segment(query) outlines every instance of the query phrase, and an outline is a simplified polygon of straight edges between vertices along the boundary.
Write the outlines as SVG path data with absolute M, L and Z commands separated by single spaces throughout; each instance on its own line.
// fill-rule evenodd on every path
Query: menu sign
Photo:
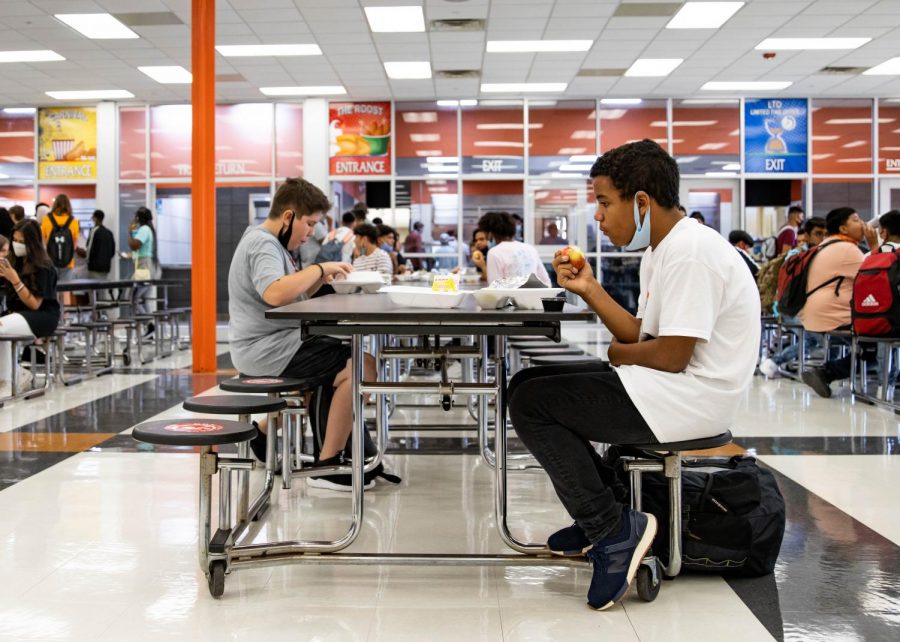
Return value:
M 744 123 L 745 131 L 745 171 L 751 173 L 767 173 L 771 174 L 794 173 L 804 173 L 808 171 L 808 108 L 806 99 L 760 99 L 745 101 Z
M 96 108 L 41 108 L 38 113 L 39 141 L 38 147 L 39 161 L 39 178 L 56 180 L 95 179 L 97 175 L 96 160 Z
M 332 102 L 329 107 L 330 171 L 331 175 L 355 175 L 378 176 L 391 175 L 391 102 Z

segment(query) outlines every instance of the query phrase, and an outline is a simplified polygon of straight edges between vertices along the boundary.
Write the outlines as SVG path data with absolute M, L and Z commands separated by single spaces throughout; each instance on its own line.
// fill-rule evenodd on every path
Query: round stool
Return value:
M 141 442 L 164 445 L 185 446 L 209 446 L 245 442 L 255 437 L 257 430 L 252 424 L 216 418 L 195 418 L 193 419 L 176 419 L 149 421 L 134 427 L 132 434 L 133 438 Z
M 300 379 L 276 376 L 262 376 L 256 377 L 240 376 L 235 378 L 226 380 L 218 384 L 221 389 L 228 392 L 249 393 L 260 393 L 275 394 L 313 389 L 322 383 L 321 379 Z
M 255 414 L 266 414 L 280 411 L 286 408 L 288 404 L 285 400 L 273 397 L 266 397 L 255 395 L 210 395 L 194 397 L 183 402 L 183 408 L 189 412 L 206 413 L 217 415 L 234 415 L 245 416 Z
M 591 363 L 603 363 L 605 360 L 599 357 L 593 357 L 589 355 L 550 355 L 546 356 L 537 356 L 530 359 L 531 366 L 536 366 L 559 365 L 582 363 L 586 364 Z

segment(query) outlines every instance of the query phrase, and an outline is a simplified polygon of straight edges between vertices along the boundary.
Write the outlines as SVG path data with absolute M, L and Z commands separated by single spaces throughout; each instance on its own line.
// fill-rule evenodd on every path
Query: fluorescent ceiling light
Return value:
M 192 81 L 192 74 L 188 70 L 181 66 L 139 66 L 138 70 L 145 74 L 154 80 L 162 84 L 190 84 Z
M 722 166 L 722 170 L 727 171 L 738 171 L 742 168 L 740 163 L 728 163 Z
M 900 57 L 894 57 L 882 63 L 863 72 L 863 75 L 900 75 Z
M 427 162 L 431 163 L 459 164 L 459 161 L 458 157 L 452 156 L 434 156 L 427 158 Z
M 603 120 L 614 120 L 622 118 L 627 113 L 627 109 L 601 109 L 598 111 L 594 111 L 588 116 L 588 120 L 593 120 L 598 117 Z
M 561 171 L 582 172 L 586 172 L 590 170 L 592 166 L 591 164 L 576 164 L 569 163 L 565 164 L 561 164 L 558 169 Z
M 676 162 L 679 164 L 687 164 L 692 163 L 700 158 L 699 156 L 684 156 L 676 158 Z
M 756 50 L 766 50 L 770 51 L 781 50 L 853 50 L 866 44 L 872 40 L 867 37 L 852 38 L 828 37 L 819 38 L 766 38 L 755 47 Z
M 316 44 L 266 44 L 264 45 L 220 45 L 215 47 L 218 53 L 226 57 L 252 57 L 275 56 L 318 56 L 323 55 L 320 47 Z
M 576 139 L 588 139 L 592 140 L 596 138 L 596 132 L 592 130 L 574 130 L 569 138 Z
M 858 140 L 852 141 L 841 146 L 847 148 L 861 147 L 867 144 L 867 141 L 863 140 Z
M 494 99 L 484 99 L 479 101 L 479 104 L 483 107 L 522 107 L 524 101 L 520 100 Z M 536 101 L 529 101 L 529 106 L 534 106 Z M 556 100 L 551 102 L 555 105 Z
M 832 125 L 845 125 L 868 124 L 872 123 L 872 118 L 833 118 L 825 121 L 825 124 Z M 895 119 L 891 118 L 879 118 L 878 123 L 887 123 L 894 122 Z
M 136 39 L 140 36 L 109 13 L 87 13 L 85 14 L 55 14 L 55 18 L 59 20 L 88 38 L 93 39 Z
M 699 150 L 706 151 L 716 151 L 721 149 L 727 146 L 727 143 L 721 142 L 715 142 L 711 143 L 705 143 L 698 147 Z
M 842 163 L 871 163 L 872 159 L 869 157 L 862 158 L 845 158 L 839 159 L 835 162 Z
M 401 117 L 405 123 L 434 123 L 438 121 L 437 112 L 431 111 L 425 112 L 402 112 Z
M 743 6 L 745 2 L 686 2 L 665 27 L 669 29 L 716 29 L 720 27 L 729 19 Z
M 741 101 L 737 99 L 719 99 L 714 98 L 710 99 L 685 99 L 680 101 L 680 105 L 706 105 L 729 104 L 737 104 Z
M 496 40 L 489 40 L 486 44 L 486 53 L 525 53 L 548 52 L 579 52 L 588 51 L 593 44 L 593 40 L 510 40 L 506 41 Z
M 788 81 L 712 81 L 704 84 L 700 90 L 713 91 L 773 91 L 785 89 L 793 84 Z
M 634 105 L 642 103 L 642 99 L 638 98 L 603 98 L 600 102 L 605 105 Z
M 36 108 L 30 107 L 18 107 L 14 108 L 4 108 L 3 112 L 13 115 L 18 114 L 33 114 L 36 112 Z
M 572 147 L 570 148 L 562 148 L 558 150 L 557 154 L 562 155 L 583 154 L 587 149 L 583 147 L 576 148 Z M 569 160 L 575 160 L 574 156 Z
M 65 58 L 52 50 L 22 50 L 20 51 L 0 51 L 0 63 L 31 62 L 65 61 Z
M 343 95 L 347 93 L 345 88 L 339 84 L 334 86 L 296 86 L 264 87 L 260 88 L 261 93 L 268 96 L 309 96 L 332 95 Z
M 680 58 L 642 58 L 635 61 L 625 73 L 625 77 L 662 77 L 668 75 L 684 61 Z
M 821 160 L 834 156 L 834 154 L 832 153 L 824 153 L 820 154 L 813 154 L 812 157 L 813 160 Z
M 385 7 L 364 7 L 367 19 L 372 32 L 381 33 L 424 32 L 425 28 L 424 16 L 422 8 L 418 6 L 389 6 Z
M 406 61 L 404 62 L 385 62 L 384 65 L 388 78 L 393 79 L 428 79 L 432 77 L 432 71 L 429 61 Z
M 85 90 L 51 91 L 45 92 L 49 97 L 59 100 L 101 100 L 125 98 L 133 98 L 134 94 L 126 90 L 113 89 L 111 90 Z
M 512 93 L 516 92 L 527 93 L 564 92 L 567 87 L 567 83 L 481 83 L 481 91 L 485 93 Z
M 436 156 L 442 154 L 441 150 L 416 150 L 416 156 L 423 157 Z
M 436 142 L 440 141 L 441 138 L 440 134 L 434 133 L 425 133 L 419 134 L 415 133 L 411 133 L 410 138 L 411 142 L 417 143 Z
M 701 120 L 693 121 L 687 120 L 689 121 L 672 121 L 672 127 L 708 127 L 717 124 L 719 120 Z M 652 121 L 650 125 L 652 127 L 656 127 L 663 128 L 668 126 L 667 121 Z
M 436 104 L 441 107 L 453 107 L 460 106 L 464 107 L 471 106 L 476 106 L 478 103 L 478 101 L 473 99 L 464 99 L 460 100 L 437 100 Z

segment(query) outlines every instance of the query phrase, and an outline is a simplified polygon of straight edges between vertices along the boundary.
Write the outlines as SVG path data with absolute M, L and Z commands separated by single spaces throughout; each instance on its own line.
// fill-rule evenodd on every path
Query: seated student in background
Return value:
M 394 265 L 388 253 L 379 246 L 377 229 L 372 224 L 364 223 L 357 226 L 354 230 L 358 256 L 353 262 L 353 269 L 361 270 L 377 271 L 384 275 L 393 275 Z
M 594 277 L 589 262 L 577 270 L 560 251 L 552 262 L 561 286 L 583 298 L 613 335 L 606 363 L 526 368 L 513 376 L 508 393 L 510 414 L 518 436 L 544 467 L 559 497 L 575 524 L 550 536 L 549 550 L 562 555 L 587 555 L 594 568 L 587 603 L 595 609 L 606 609 L 623 597 L 657 530 L 653 515 L 636 512 L 618 500 L 605 480 L 612 471 L 601 471 L 590 441 L 613 444 L 668 442 L 716 436 L 730 429 L 755 369 L 759 346 L 760 308 L 756 286 L 740 256 L 715 230 L 698 224 L 678 211 L 679 173 L 676 161 L 652 140 L 644 140 L 609 150 L 593 164 L 590 174 L 597 203 L 595 219 L 612 243 L 632 251 L 645 249 L 640 268 L 640 298 L 636 317 L 617 303 Z
M 881 244 L 880 251 L 885 252 L 891 252 L 900 249 L 900 210 L 895 209 L 883 214 L 878 221 L 878 232 Z M 876 251 L 872 247 L 870 251 Z
M 392 270 L 391 274 L 399 274 L 399 262 L 397 253 L 395 247 L 396 231 L 390 226 L 380 223 L 376 227 L 378 237 L 377 242 L 379 247 L 388 254 L 392 263 Z
M 867 241 L 870 248 L 878 248 L 879 238 L 873 227 L 864 223 L 853 208 L 843 207 L 830 211 L 826 217 L 827 235 L 808 267 L 806 303 L 799 313 L 799 317 L 806 331 L 824 333 L 842 329 L 849 329 L 851 322 L 851 303 L 853 284 L 863 259 L 863 253 L 858 246 L 863 240 Z M 850 378 L 850 356 L 830 360 L 819 366 L 808 369 L 801 373 L 802 380 L 822 397 L 831 397 L 830 382 Z M 867 362 L 874 355 L 867 353 L 862 356 Z
M 760 270 L 760 267 L 750 253 L 754 244 L 753 238 L 744 230 L 734 230 L 729 233 L 728 241 L 738 252 L 750 271 L 755 280 Z
M 336 338 L 315 335 L 304 340 L 297 324 L 266 318 L 265 311 L 308 298 L 337 275 L 346 275 L 354 268 L 343 262 L 317 263 L 298 271 L 290 253 L 298 248 L 310 236 L 314 227 L 331 206 L 327 198 L 317 187 L 300 178 L 286 180 L 276 191 L 268 217 L 262 224 L 247 228 L 233 255 L 228 277 L 230 350 L 233 363 L 242 374 L 253 376 L 279 376 L 303 379 L 325 378 L 334 382 L 313 405 L 328 409 L 316 417 L 317 423 L 326 425 L 325 437 L 316 466 L 330 466 L 342 463 L 342 454 L 351 432 L 352 416 L 350 348 Z M 313 487 L 349 491 L 351 484 L 350 474 L 327 474 L 307 478 L 307 484 Z M 250 442 L 254 453 L 260 460 L 265 460 L 266 439 L 263 432 Z M 375 379 L 374 361 L 367 357 L 364 366 L 367 379 Z M 366 486 L 371 487 L 381 470 L 377 469 L 366 475 Z
M 488 212 L 479 219 L 478 228 L 485 231 L 488 235 L 490 251 L 482 265 L 473 260 L 477 267 L 481 267 L 488 283 L 501 279 L 520 276 L 525 277 L 534 274 L 549 287 L 551 282 L 548 274 L 537 251 L 533 246 L 514 240 L 516 229 L 516 222 L 508 212 Z

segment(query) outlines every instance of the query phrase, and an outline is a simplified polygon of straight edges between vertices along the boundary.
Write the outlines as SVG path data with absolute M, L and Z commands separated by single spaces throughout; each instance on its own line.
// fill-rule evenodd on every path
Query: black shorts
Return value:
M 285 377 L 304 379 L 320 379 L 323 383 L 333 381 L 336 375 L 345 368 L 351 355 L 350 346 L 337 339 L 326 336 L 311 336 L 303 342 L 281 375 Z

